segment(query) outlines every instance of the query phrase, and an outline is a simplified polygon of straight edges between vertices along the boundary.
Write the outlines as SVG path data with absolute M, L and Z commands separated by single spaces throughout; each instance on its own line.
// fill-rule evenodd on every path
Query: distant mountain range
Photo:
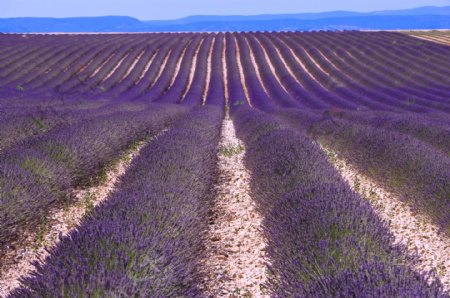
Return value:
M 344 11 L 317 13 L 260 15 L 248 16 L 216 16 L 212 15 L 192 16 L 174 20 L 154 21 L 142 21 L 131 17 L 117 16 L 95 17 L 61 18 L 12 18 L 0 19 L 0 32 L 9 33 L 56 32 L 151 32 L 190 31 L 196 32 L 215 31 L 290 31 L 299 30 L 303 31 L 320 30 L 407 30 L 430 29 L 450 29 L 450 6 L 444 7 L 434 7 L 428 6 L 413 9 L 382 11 L 363 13 Z

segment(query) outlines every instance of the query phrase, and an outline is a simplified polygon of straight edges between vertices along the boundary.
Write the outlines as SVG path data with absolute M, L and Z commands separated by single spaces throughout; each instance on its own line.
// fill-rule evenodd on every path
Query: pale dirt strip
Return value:
M 94 72 L 89 75 L 89 78 L 91 78 L 95 76 L 111 59 L 118 53 L 115 52 L 113 53 L 98 67 L 97 68 Z
M 135 58 L 133 62 L 126 72 L 121 78 L 119 81 L 119 83 L 123 81 L 124 79 L 128 77 L 136 65 L 144 54 L 145 53 L 145 49 L 141 51 L 139 55 Z
M 171 54 L 172 54 L 173 48 L 171 48 L 166 55 L 161 65 L 157 66 L 156 64 L 155 67 L 159 67 L 157 76 L 155 78 L 149 85 L 147 88 L 147 90 L 151 89 L 157 82 L 161 76 L 164 70 L 169 59 Z M 155 58 L 152 58 L 152 60 L 151 64 L 153 64 L 153 59 Z
M 129 50 L 119 61 L 118 61 L 114 67 L 101 81 L 101 83 L 105 82 L 108 79 L 113 75 L 116 70 L 120 67 L 123 62 L 128 56 L 130 52 Z
M 211 77 L 212 63 L 212 59 L 213 49 L 216 38 L 215 36 L 212 40 L 208 53 L 207 64 L 206 76 L 205 85 L 203 89 L 202 98 L 202 105 L 205 105 L 207 96 L 210 86 Z
M 193 59 L 191 64 L 190 69 L 189 75 L 188 82 L 183 93 L 181 97 L 181 101 L 184 99 L 186 94 L 187 94 L 191 87 L 197 67 L 198 54 L 202 45 L 204 41 L 204 39 L 202 39 L 198 45 L 194 53 Z
M 257 61 L 256 63 L 256 58 L 254 54 L 253 50 L 250 45 L 247 39 L 244 36 L 244 42 L 245 42 L 248 49 L 250 55 L 250 59 L 252 63 L 254 70 L 255 68 L 255 73 L 259 82 L 265 93 L 268 97 L 270 97 L 269 93 L 262 79 L 260 70 Z
M 245 82 L 245 76 L 244 71 L 240 58 L 241 57 L 240 50 L 239 46 L 235 37 L 234 36 L 232 37 L 235 43 L 236 53 L 236 57 L 238 69 L 240 71 L 238 71 L 242 87 L 243 87 L 244 94 L 248 103 L 251 108 L 252 106 L 249 94 L 246 83 Z
M 111 169 L 107 171 L 105 181 L 99 185 L 84 189 L 74 189 L 73 192 L 75 199 L 68 207 L 52 209 L 49 213 L 46 227 L 36 233 L 26 235 L 26 239 L 13 250 L 8 252 L 1 261 L 2 265 L 0 269 L 0 297 L 5 297 L 13 290 L 21 286 L 19 278 L 31 275 L 34 270 L 33 262 L 37 261 L 42 262 L 49 255 L 48 250 L 54 247 L 60 242 L 59 238 L 67 235 L 79 225 L 84 215 L 96 206 L 107 199 L 129 167 L 132 160 L 138 156 L 140 151 L 147 142 L 140 142 L 137 147 L 132 150 L 127 151 Z M 152 141 L 165 132 L 165 130 L 150 140 Z
M 264 54 L 265 59 L 271 71 L 278 83 L 284 90 L 287 94 L 288 92 L 288 91 L 284 84 L 282 80 L 278 75 L 274 66 L 266 50 L 258 38 L 255 38 L 255 40 L 259 45 Z
M 243 162 L 245 150 L 240 140 L 236 137 L 233 122 L 229 119 L 225 119 L 222 128 L 222 137 L 219 147 L 219 172 L 218 183 L 216 187 L 216 199 L 211 218 L 209 231 L 205 240 L 205 254 L 202 263 L 204 282 L 201 286 L 208 297 L 268 297 L 263 285 L 266 281 L 266 274 L 267 262 L 265 258 L 265 247 L 267 242 L 261 232 L 261 226 L 262 218 L 254 206 L 254 202 L 250 196 L 250 173 L 245 167 Z
M 406 247 L 407 253 L 413 256 L 417 254 L 418 258 L 418 262 L 413 269 L 421 273 L 426 273 L 433 270 L 443 284 L 446 291 L 450 290 L 450 239 L 444 235 L 438 232 L 438 227 L 433 224 L 429 218 L 415 212 L 405 203 L 400 200 L 396 195 L 389 192 L 380 187 L 373 180 L 361 173 L 334 152 L 326 148 L 321 147 L 327 154 L 330 161 L 353 190 L 361 195 L 361 197 L 367 199 L 379 217 L 389 223 L 389 228 L 395 239 L 395 244 L 400 244 Z
M 297 63 L 308 76 L 324 89 L 327 90 L 329 89 L 325 86 L 313 75 L 302 61 L 300 57 L 298 57 L 294 51 L 285 41 L 280 38 L 277 38 L 277 42 L 278 41 L 284 44 L 290 52 L 292 56 L 295 60 Z
M 79 69 L 77 70 L 77 74 L 79 74 L 85 71 L 85 69 L 96 59 L 94 58 L 91 59 L 84 65 Z M 71 67 L 67 67 L 64 71 L 65 72 Z
M 277 53 L 278 56 L 282 62 L 285 68 L 293 79 L 297 82 L 297 84 L 301 86 L 302 88 L 306 88 L 305 87 L 298 79 L 291 68 L 291 66 L 286 62 L 285 57 L 281 54 L 280 50 L 274 42 L 270 39 L 268 39 L 268 42 L 270 42 Z M 260 43 L 261 47 L 265 50 L 264 48 L 258 39 L 256 37 L 256 40 Z M 283 80 L 279 78 L 281 82 Z
M 193 41 L 191 40 L 183 49 L 177 61 L 176 67 L 171 79 L 169 86 L 168 85 L 167 90 L 169 90 L 173 85 L 180 71 L 182 62 L 185 58 L 185 54 L 188 48 Z M 165 68 L 165 65 L 164 66 Z
M 411 36 L 424 40 L 425 40 L 437 43 L 445 45 L 450 45 L 450 38 L 440 37 L 431 36 L 421 35 L 417 35 L 411 34 Z
M 223 82 L 224 88 L 225 102 L 225 106 L 228 107 L 229 107 L 229 99 L 228 80 L 228 76 L 227 74 L 228 72 L 226 60 L 226 39 L 224 35 L 223 39 L 222 56 L 222 60 Z
M 146 64 L 140 75 L 138 79 L 135 83 L 136 86 L 142 79 L 143 79 L 153 62 L 153 61 L 158 53 L 159 53 L 160 49 L 157 49 L 146 63 Z

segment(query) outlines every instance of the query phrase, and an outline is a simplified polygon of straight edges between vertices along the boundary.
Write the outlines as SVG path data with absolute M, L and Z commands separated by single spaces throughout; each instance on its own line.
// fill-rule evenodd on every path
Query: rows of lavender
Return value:
M 206 218 L 211 204 L 209 192 L 214 181 L 216 153 L 223 111 L 216 107 L 203 107 L 187 115 L 176 122 L 169 130 L 142 149 L 140 155 L 133 162 L 117 190 L 110 196 L 109 200 L 98 207 L 85 219 L 79 228 L 62 241 L 47 260 L 45 265 L 39 266 L 35 277 L 25 280 L 26 289 L 18 290 L 11 295 L 17 297 L 79 297 L 88 296 L 107 297 L 112 296 L 135 297 L 191 297 L 200 295 L 198 269 L 202 248 L 201 238 L 208 226 Z
M 342 179 L 332 165 L 328 163 L 325 154 L 304 134 L 286 128 L 286 124 L 266 114 L 248 109 L 244 109 L 235 115 L 238 134 L 247 144 L 246 164 L 253 174 L 251 185 L 253 195 L 264 219 L 263 228 L 268 240 L 268 254 L 272 264 L 269 282 L 273 295 L 279 297 L 400 297 L 432 297 L 442 295 L 439 284 L 426 284 L 427 277 L 414 272 L 408 267 L 415 260 L 406 260 L 402 248 L 393 244 L 393 238 L 384 222 L 377 217 L 367 202 L 356 195 Z
M 375 180 L 381 185 L 393 192 L 400 194 L 403 199 L 410 202 L 414 207 L 431 217 L 444 233 L 450 233 L 450 170 L 450 165 L 448 139 L 450 135 L 449 127 L 447 121 L 425 119 L 421 116 L 409 115 L 376 115 L 358 114 L 344 112 L 321 115 L 313 114 L 295 110 L 284 110 L 277 112 L 278 116 L 295 129 L 306 132 L 315 140 L 336 152 L 356 166 L 359 170 Z
M 0 42 L 0 82 L 1 100 L 26 100 L 32 96 L 41 99 L 78 99 L 82 98 L 155 101 L 159 102 L 200 104 L 207 99 L 216 104 L 223 90 L 210 97 L 204 94 L 207 72 L 210 65 L 212 93 L 220 84 L 216 78 L 223 73 L 222 57 L 227 65 L 227 83 L 230 87 L 230 98 L 232 102 L 248 101 L 250 105 L 267 110 L 280 107 L 286 108 L 321 109 L 336 108 L 354 110 L 376 110 L 402 112 L 450 112 L 449 92 L 450 76 L 449 48 L 445 46 L 391 32 L 321 32 L 299 33 L 261 33 L 201 33 L 82 35 L 2 35 Z M 248 93 L 240 92 L 241 83 L 239 64 Z
M 69 117 L 65 118 L 74 122 L 61 124 L 49 129 L 46 133 L 39 133 L 19 141 L 2 151 L 0 164 L 1 198 L 2 207 L 0 211 L 1 224 L 0 235 L 0 250 L 4 248 L 26 231 L 34 228 L 44 223 L 47 212 L 54 205 L 70 201 L 72 195 L 70 190 L 77 186 L 85 186 L 91 183 L 104 172 L 108 164 L 118 157 L 128 147 L 137 142 L 157 134 L 185 110 L 181 107 L 168 108 L 164 106 L 156 106 L 135 112 L 120 111 L 99 115 L 92 111 L 89 117 L 72 114 L 73 118 Z M 105 113 L 109 107 L 105 107 L 101 114 Z M 45 121 L 53 120 L 53 117 L 47 117 Z M 24 124 L 17 121 L 17 125 Z
M 77 35 L 0 35 L 0 229 L 0 253 L 41 224 L 50 210 L 71 202 L 73 188 L 98 183 L 105 171 L 127 148 L 167 130 L 145 146 L 107 201 L 94 209 L 70 235 L 62 240 L 32 277 L 24 279 L 25 287 L 14 292 L 13 297 L 71 296 L 201 296 L 199 269 L 208 214 L 212 207 L 212 187 L 216 178 L 216 148 L 219 140 L 221 120 L 228 111 L 246 148 L 245 164 L 252 173 L 251 192 L 264 219 L 263 226 L 271 262 L 268 286 L 270 294 L 277 297 L 306 296 L 334 297 L 361 296 L 437 297 L 446 295 L 438 281 L 429 280 L 428 275 L 411 271 L 415 260 L 406 256 L 404 247 L 396 245 L 386 223 L 375 214 L 369 203 L 353 192 L 329 163 L 317 143 L 336 152 L 385 188 L 396 193 L 418 212 L 431 218 L 445 235 L 450 233 L 450 47 L 391 32 L 349 32 L 274 33 L 262 32 L 238 33 L 201 33 Z

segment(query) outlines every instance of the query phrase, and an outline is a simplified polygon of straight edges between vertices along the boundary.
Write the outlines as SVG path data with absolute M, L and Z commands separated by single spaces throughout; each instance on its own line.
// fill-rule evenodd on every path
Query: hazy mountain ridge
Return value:
M 180 31 L 246 31 L 265 30 L 270 31 L 293 30 L 327 30 L 362 29 L 375 30 L 416 29 L 450 29 L 450 6 L 444 7 L 432 7 L 428 6 L 414 9 L 382 11 L 363 13 L 344 11 L 338 11 L 319 13 L 285 14 L 245 16 L 192 16 L 175 20 L 159 21 L 143 21 L 130 17 L 117 16 L 95 17 L 61 18 L 14 18 L 0 19 L 0 32 L 11 33 L 46 32 L 157 32 Z

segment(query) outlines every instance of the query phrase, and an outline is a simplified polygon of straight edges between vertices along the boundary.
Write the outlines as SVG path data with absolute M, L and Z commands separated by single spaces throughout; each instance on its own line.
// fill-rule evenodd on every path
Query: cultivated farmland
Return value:
M 296 32 L 101 34 L 0 34 L 0 296 L 27 297 L 448 297 L 450 288 L 450 34 L 446 32 L 319 32 Z
M 447 31 L 410 31 L 412 32 L 407 32 L 407 34 L 426 40 L 432 41 L 438 43 L 448 45 L 450 44 L 450 33 Z

